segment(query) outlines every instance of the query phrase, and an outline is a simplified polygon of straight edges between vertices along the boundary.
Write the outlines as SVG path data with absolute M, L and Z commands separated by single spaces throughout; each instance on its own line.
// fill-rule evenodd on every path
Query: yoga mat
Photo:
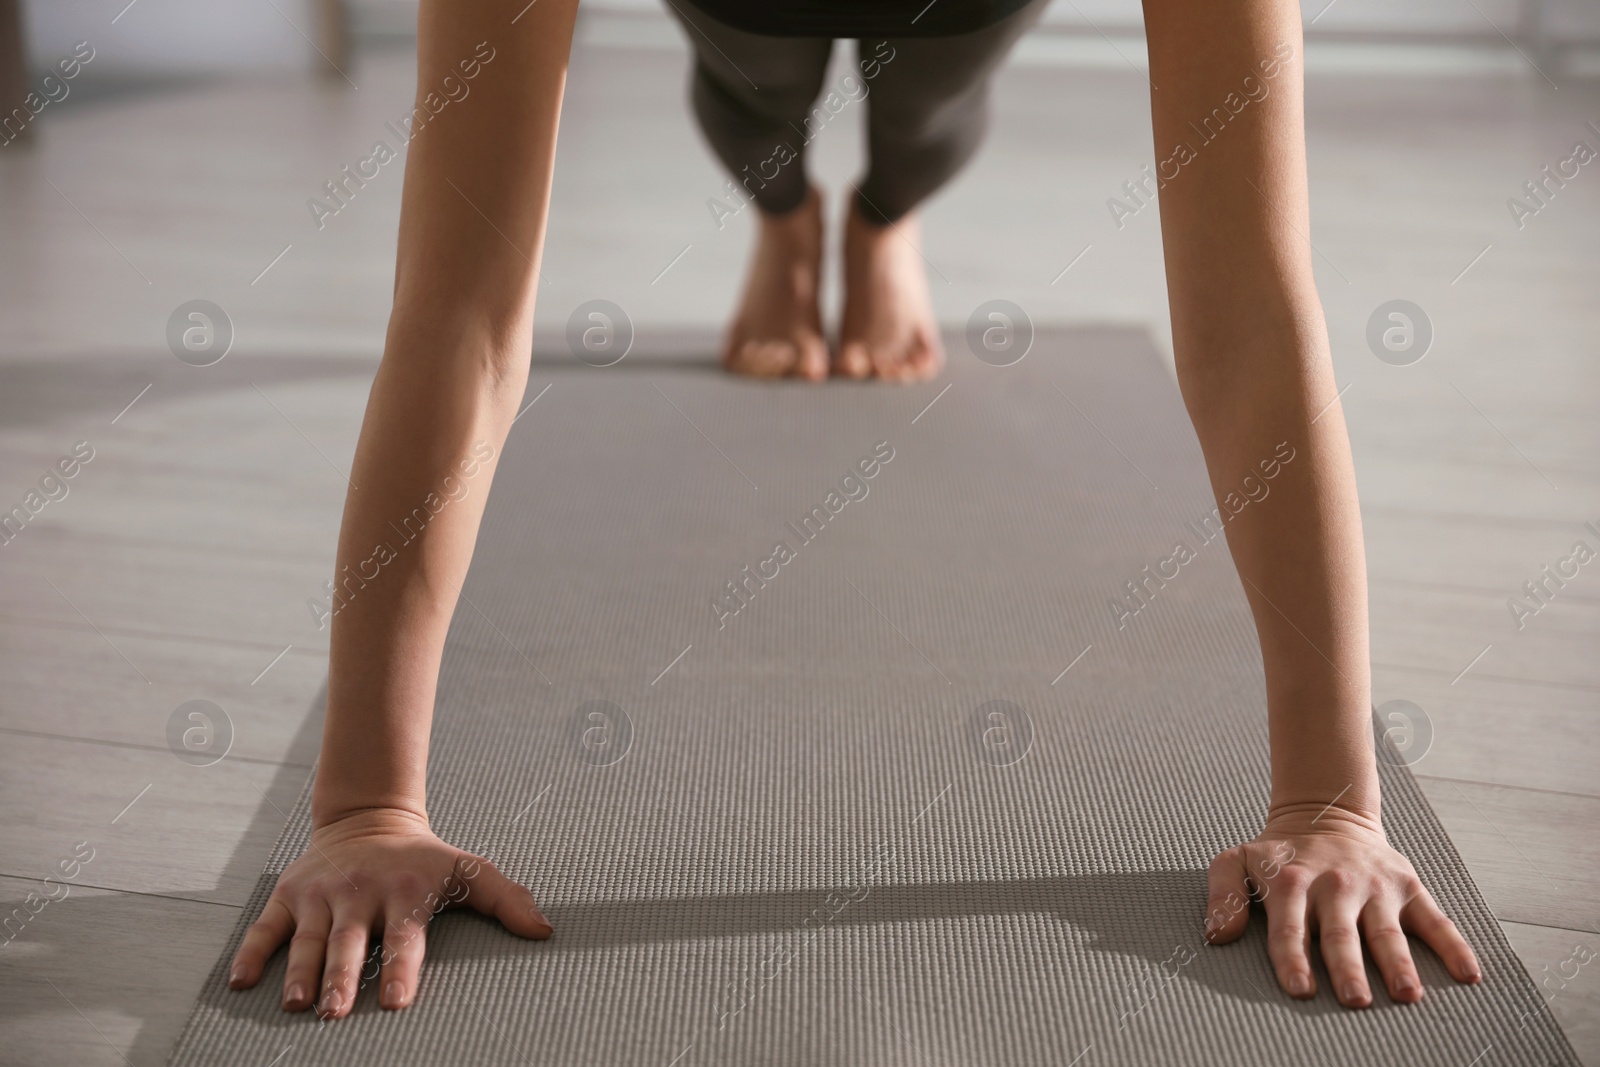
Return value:
M 1202 943 L 1205 871 L 1211 855 L 1256 833 L 1269 795 L 1263 676 L 1251 618 L 1223 538 L 1205 539 L 1213 504 L 1197 443 L 1170 375 L 1139 330 L 1041 330 L 1020 362 L 981 361 L 953 334 L 947 376 L 918 386 L 741 382 L 715 370 L 711 337 L 641 337 L 617 365 L 588 367 L 556 344 L 535 354 L 526 410 L 511 430 L 444 658 L 428 783 L 436 831 L 531 885 L 557 931 L 549 943 L 520 941 L 473 913 L 447 912 L 433 924 L 420 996 L 407 1012 L 383 1013 L 368 982 L 351 1017 L 332 1023 L 279 1011 L 283 953 L 254 992 L 228 992 L 224 974 L 240 935 L 308 834 L 308 804 L 302 797 L 177 1047 L 174 1064 L 980 1064 L 1569 1064 L 1578 1062 L 1405 767 L 1394 755 L 1380 765 L 1386 830 L 1479 952 L 1485 983 L 1461 987 L 1414 941 L 1427 998 L 1418 1006 L 1391 1005 L 1373 969 L 1375 1006 L 1359 1013 L 1338 1007 L 1318 963 L 1319 997 L 1295 1003 L 1276 990 L 1259 913 L 1243 941 L 1220 948 Z M 1251 509 L 1275 506 L 1271 488 L 1303 474 L 1303 445 L 1294 455 L 1241 491 Z

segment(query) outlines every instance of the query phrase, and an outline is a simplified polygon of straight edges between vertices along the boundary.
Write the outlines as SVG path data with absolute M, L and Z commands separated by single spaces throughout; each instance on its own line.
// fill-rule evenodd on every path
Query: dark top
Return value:
M 960 35 L 993 25 L 1025 7 L 1030 0 L 931 0 L 779 0 L 775 3 L 752 0 L 668 0 L 690 6 L 735 29 L 766 36 L 791 37 L 874 38 L 930 37 Z

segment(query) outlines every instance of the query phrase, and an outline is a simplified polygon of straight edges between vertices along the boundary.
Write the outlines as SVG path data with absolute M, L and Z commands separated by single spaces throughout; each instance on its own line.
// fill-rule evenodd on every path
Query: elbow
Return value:
M 1176 376 L 1185 405 L 1197 429 L 1285 418 L 1293 420 L 1304 415 L 1313 398 L 1324 393 L 1333 376 L 1329 344 L 1319 305 L 1297 314 L 1286 306 L 1278 315 L 1262 313 L 1245 320 L 1174 323 L 1174 353 Z
M 384 370 L 440 398 L 472 398 L 493 408 L 516 403 L 527 383 L 531 351 L 532 310 L 513 303 L 499 309 L 487 308 L 480 302 L 447 305 L 447 301 L 400 298 L 389 323 L 383 360 Z

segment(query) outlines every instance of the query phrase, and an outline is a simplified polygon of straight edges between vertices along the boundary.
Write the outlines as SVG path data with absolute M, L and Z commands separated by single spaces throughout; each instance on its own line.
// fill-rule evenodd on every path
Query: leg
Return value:
M 1037 0 L 993 26 L 960 36 L 857 42 L 861 61 L 878 60 L 879 76 L 871 82 L 868 128 L 869 169 L 858 190 L 857 207 L 865 219 L 881 225 L 900 220 L 952 178 L 973 156 L 987 130 L 990 79 L 1017 41 L 1041 15 L 1049 0 Z
M 954 176 L 972 158 L 987 128 L 989 80 L 1019 37 L 1035 22 L 1048 0 L 1034 0 L 1027 7 L 991 27 L 958 37 L 859 41 L 858 54 L 869 85 L 867 137 L 870 163 L 849 211 L 845 244 L 846 298 L 837 373 L 856 378 L 875 376 L 893 380 L 919 380 L 938 372 L 943 355 L 919 249 L 915 207 Z
M 803 123 L 819 91 L 832 46 L 830 38 L 767 38 L 728 27 L 686 4 L 671 3 L 696 54 L 690 89 L 693 108 L 708 143 L 732 176 L 725 202 L 739 210 L 749 200 L 759 212 L 759 232 L 741 304 L 725 338 L 722 360 L 729 371 L 761 377 L 801 376 L 815 381 L 826 376 L 827 352 L 818 311 L 823 226 L 820 197 L 809 185 L 805 172 Z

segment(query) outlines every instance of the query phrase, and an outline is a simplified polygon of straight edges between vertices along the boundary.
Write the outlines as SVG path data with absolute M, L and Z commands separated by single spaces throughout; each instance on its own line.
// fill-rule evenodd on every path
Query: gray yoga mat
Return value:
M 556 347 L 535 356 L 527 408 L 509 438 L 440 678 L 429 787 L 436 830 L 531 885 L 558 931 L 549 943 L 522 942 L 472 913 L 447 913 L 434 924 L 419 1001 L 402 1014 L 380 1012 L 369 983 L 352 1017 L 333 1023 L 279 1012 L 282 953 L 255 992 L 229 993 L 223 980 L 238 934 L 220 959 L 175 1053 L 175 1064 L 977 1064 L 1568 1064 L 1577 1062 L 1404 765 L 1382 764 L 1385 826 L 1480 953 L 1486 982 L 1459 987 L 1418 943 L 1425 1002 L 1397 1008 L 1380 989 L 1367 1012 L 1340 1009 L 1326 988 L 1305 1004 L 1279 994 L 1264 949 L 1264 920 L 1231 947 L 1202 944 L 1205 869 L 1212 854 L 1258 830 L 1268 789 L 1262 668 L 1246 603 L 1222 538 L 1202 540 L 1212 503 L 1199 451 L 1172 380 L 1140 331 L 1043 330 L 1018 364 L 987 366 L 952 335 L 948 376 L 918 387 L 746 383 L 715 371 L 710 338 L 640 338 L 621 364 L 590 368 Z M 246 911 L 253 919 L 283 866 L 305 846 L 309 813 L 302 797 Z M 1134 611 L 1112 607 L 1149 568 L 1170 576 Z

